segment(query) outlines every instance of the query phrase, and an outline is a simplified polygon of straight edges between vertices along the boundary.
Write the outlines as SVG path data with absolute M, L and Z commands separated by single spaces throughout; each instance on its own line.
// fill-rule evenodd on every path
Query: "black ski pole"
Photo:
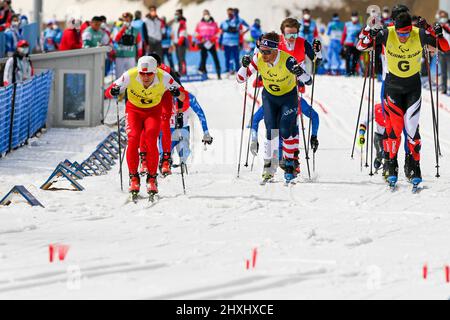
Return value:
M 440 107 L 439 102 L 439 40 L 437 36 L 436 38 L 436 127 L 437 143 L 438 153 L 441 158 L 442 156 L 440 144 L 439 125 L 439 111 Z
M 245 125 L 246 107 L 247 103 L 247 95 L 248 83 L 248 79 L 247 77 L 245 84 L 244 102 L 243 113 L 242 123 L 241 136 L 240 145 L 239 160 L 238 167 L 237 178 L 239 178 L 240 177 L 241 165 L 242 156 L 243 146 L 244 135 Z
M 362 110 L 364 100 L 364 96 L 366 88 L 367 79 L 368 73 L 368 67 L 366 67 L 364 73 L 365 73 L 364 78 L 364 82 L 361 97 L 358 115 L 356 125 L 355 133 L 353 143 L 351 158 L 354 159 L 354 156 L 356 144 L 357 135 L 360 124 L 360 122 Z
M 251 115 L 250 129 L 248 143 L 247 153 L 245 167 L 249 167 L 249 159 L 250 151 L 251 139 L 253 127 L 254 116 L 257 100 L 259 95 L 259 91 L 258 84 L 259 73 L 257 73 L 256 76 L 256 82 L 254 94 L 253 100 L 254 98 Z
M 366 160 L 365 167 L 368 168 L 369 166 L 368 162 L 369 158 L 369 153 L 370 135 L 370 110 L 371 104 L 370 104 L 372 89 L 372 83 L 371 79 L 372 73 L 372 69 L 373 65 L 372 65 L 374 57 L 374 52 L 375 48 L 370 52 L 369 73 L 369 82 L 368 97 L 367 118 L 367 135 L 366 156 Z
M 374 171 L 373 173 L 374 165 L 374 131 L 375 109 L 375 88 L 376 66 L 376 58 L 375 60 L 376 55 L 375 50 L 373 51 L 372 72 L 372 94 L 369 100 L 371 103 L 371 118 L 372 116 L 371 124 L 370 141 L 371 155 L 370 176 L 374 176 Z M 374 40 L 374 48 L 376 47 L 376 40 Z
M 309 160 L 309 156 L 307 146 L 305 129 L 303 116 L 303 112 L 300 112 L 300 120 L 302 128 L 302 133 L 305 150 L 305 160 L 306 158 L 308 172 L 309 180 L 311 180 L 311 174 Z M 299 107 L 301 107 L 301 101 L 299 98 Z
M 311 139 L 312 131 L 312 109 L 314 105 L 314 98 L 315 88 L 316 68 L 316 57 L 313 62 L 313 79 L 312 84 L 311 103 L 311 107 L 309 120 L 308 135 L 308 155 L 309 153 L 310 147 L 309 149 Z
M 124 191 L 123 184 L 123 175 L 122 166 L 123 162 L 122 157 L 122 146 L 121 135 L 120 120 L 120 116 L 119 112 L 120 110 L 119 106 L 119 102 L 117 98 L 116 99 L 116 105 L 117 119 L 118 135 L 119 155 L 120 161 L 119 165 L 120 165 L 119 171 L 120 177 L 121 189 L 122 193 Z
M 434 100 L 432 88 L 431 71 L 431 67 L 430 63 L 431 63 L 430 53 L 427 47 L 425 47 L 426 55 L 426 63 L 428 75 L 429 84 L 430 88 L 430 93 L 432 112 L 433 130 L 434 138 L 434 142 L 436 161 L 436 167 L 437 171 L 436 176 L 438 178 L 440 177 L 439 170 L 439 157 L 437 141 L 436 122 L 436 117 L 434 104 Z
M 183 162 L 181 162 L 181 171 L 182 183 L 184 195 L 186 195 L 186 191 L 185 176 L 185 167 L 187 165 Z

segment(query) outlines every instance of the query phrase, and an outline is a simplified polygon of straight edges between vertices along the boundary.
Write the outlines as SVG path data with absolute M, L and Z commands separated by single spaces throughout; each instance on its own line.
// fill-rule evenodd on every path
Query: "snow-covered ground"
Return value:
M 303 183 L 287 188 L 280 182 L 261 187 L 258 183 L 261 170 L 261 158 L 256 161 L 254 173 L 244 167 L 240 179 L 236 179 L 237 157 L 243 97 L 243 87 L 230 80 L 199 83 L 188 85 L 206 111 L 215 144 L 206 151 L 200 143 L 201 135 L 196 124 L 194 157 L 187 180 L 188 191 L 186 196 L 182 194 L 181 179 L 178 173 L 160 182 L 162 200 L 151 208 L 144 203 L 124 205 L 126 194 L 120 191 L 117 165 L 108 176 L 87 178 L 79 182 L 87 189 L 83 192 L 47 192 L 38 190 L 57 163 L 66 159 L 82 161 L 111 129 L 104 127 L 80 130 L 52 129 L 40 139 L 0 160 L 0 197 L 14 185 L 23 183 L 47 208 L 30 208 L 22 203 L 0 208 L 0 298 L 33 298 L 218 299 L 338 299 L 359 298 L 363 299 L 400 298 L 449 299 L 450 283 L 446 283 L 445 266 L 450 264 L 450 210 L 448 206 L 450 195 L 450 133 L 448 129 L 450 98 L 442 97 L 441 119 L 442 179 L 435 180 L 434 156 L 429 95 L 425 90 L 422 117 L 424 191 L 416 195 L 411 194 L 410 187 L 401 177 L 399 192 L 391 194 L 379 175 L 371 178 L 359 169 L 359 153 L 352 162 L 350 155 L 362 79 L 317 77 L 316 107 L 321 116 L 320 151 L 317 156 L 317 173 L 314 183 Z M 68 245 L 70 249 L 64 262 L 49 263 L 48 245 L 54 243 Z M 255 247 L 258 251 L 256 269 L 246 271 L 246 263 Z M 426 263 L 429 269 L 428 280 L 422 279 L 422 268 Z

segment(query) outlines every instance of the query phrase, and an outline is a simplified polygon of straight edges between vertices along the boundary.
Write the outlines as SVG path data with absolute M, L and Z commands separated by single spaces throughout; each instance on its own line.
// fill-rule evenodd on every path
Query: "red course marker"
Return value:
M 252 265 L 253 269 L 255 269 L 256 265 L 257 256 L 258 252 L 256 248 L 253 250 Z
M 428 266 L 426 265 L 424 265 L 423 270 L 423 276 L 424 280 L 426 280 L 428 275 Z
M 446 282 L 449 283 L 450 283 L 450 267 L 447 265 L 445 268 L 446 278 Z

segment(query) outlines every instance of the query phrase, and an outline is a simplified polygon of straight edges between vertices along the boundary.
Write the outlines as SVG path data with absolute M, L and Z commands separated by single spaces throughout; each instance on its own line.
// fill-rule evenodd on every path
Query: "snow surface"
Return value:
M 0 298 L 75 299 L 89 298 L 162 299 L 399 299 L 449 299 L 450 284 L 445 282 L 444 266 L 450 264 L 449 240 L 450 216 L 448 201 L 450 194 L 450 133 L 448 129 L 450 98 L 442 97 L 441 121 L 442 179 L 435 180 L 434 156 L 429 93 L 425 91 L 421 122 L 423 141 L 423 171 L 426 189 L 414 196 L 402 175 L 398 192 L 391 194 L 379 175 L 371 178 L 359 169 L 359 153 L 352 162 L 350 155 L 362 80 L 321 76 L 317 79 L 316 106 L 322 121 L 319 138 L 321 145 L 317 158 L 317 174 L 313 183 L 304 182 L 288 188 L 284 187 L 279 176 L 276 183 L 262 187 L 258 185 L 262 166 L 259 157 L 253 172 L 244 167 L 240 179 L 235 178 L 244 89 L 232 80 L 189 84 L 188 88 L 197 96 L 207 115 L 215 144 L 206 151 L 201 147 L 199 125 L 195 126 L 195 155 L 187 178 L 188 194 L 183 196 L 179 173 L 159 182 L 162 201 L 150 208 L 145 202 L 124 205 L 127 195 L 120 191 L 117 165 L 107 176 L 87 178 L 79 182 L 87 189 L 83 192 L 46 192 L 39 189 L 58 162 L 66 159 L 82 161 L 112 129 L 105 127 L 73 130 L 52 128 L 40 139 L 0 160 L 0 197 L 14 185 L 23 183 L 47 208 L 29 208 L 25 203 L 16 203 L 9 207 L 0 207 Z M 64 262 L 49 263 L 49 244 L 69 245 L 70 249 Z M 254 248 L 258 249 L 257 267 L 251 271 L 245 268 Z M 428 264 L 429 275 L 426 281 L 421 277 L 424 264 Z M 77 281 L 77 271 L 82 273 Z

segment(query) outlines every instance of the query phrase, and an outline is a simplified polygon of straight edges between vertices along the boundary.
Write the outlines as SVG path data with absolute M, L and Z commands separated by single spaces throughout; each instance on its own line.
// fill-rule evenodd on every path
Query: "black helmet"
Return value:
M 393 7 L 391 16 L 393 20 L 395 20 L 399 14 L 404 13 L 408 13 L 410 12 L 409 8 L 406 5 L 398 4 Z

